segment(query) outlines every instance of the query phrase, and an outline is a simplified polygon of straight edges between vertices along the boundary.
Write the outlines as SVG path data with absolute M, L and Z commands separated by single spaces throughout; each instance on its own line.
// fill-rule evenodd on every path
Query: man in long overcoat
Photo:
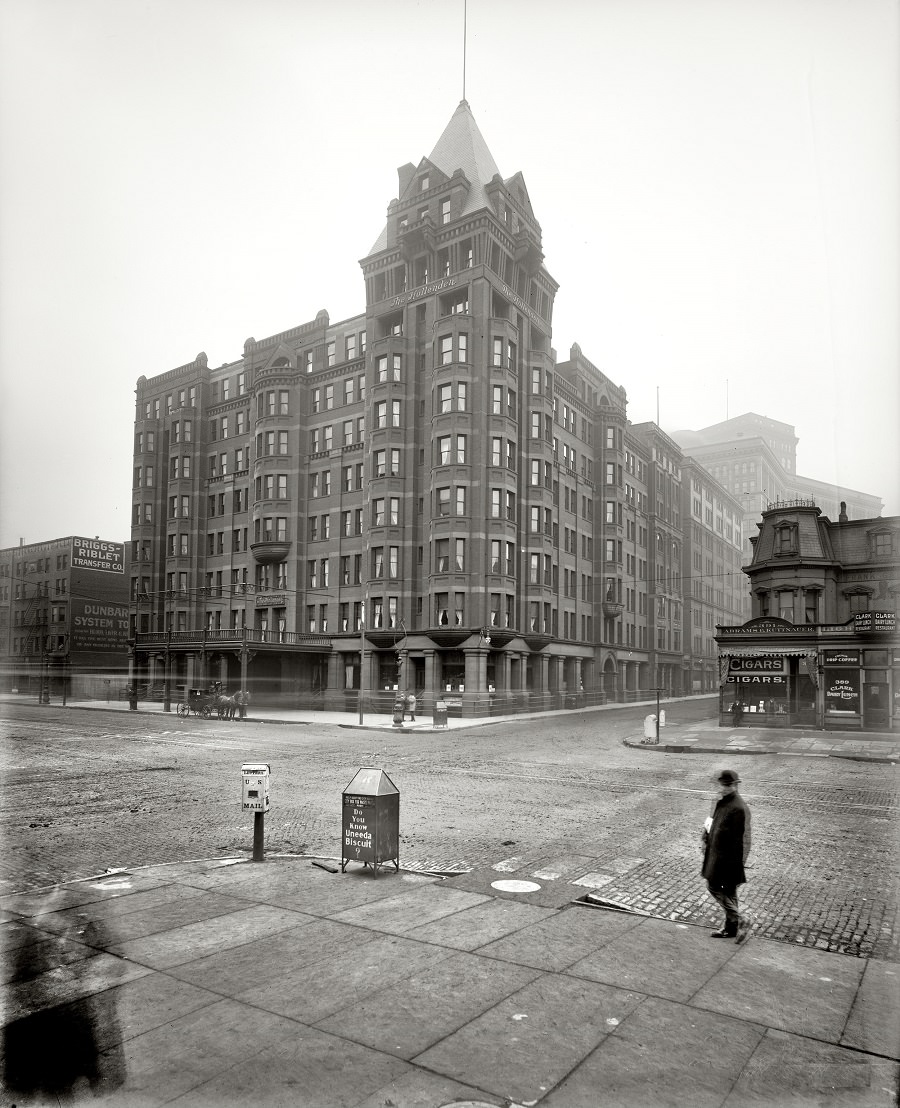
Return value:
M 723 927 L 711 933 L 714 938 L 733 938 L 740 944 L 747 938 L 748 924 L 747 917 L 740 912 L 738 900 L 738 886 L 746 882 L 745 865 L 751 846 L 751 811 L 736 789 L 740 779 L 735 771 L 725 769 L 716 776 L 720 798 L 716 804 L 711 819 L 708 819 L 702 836 L 703 858 L 702 875 L 706 879 L 709 892 L 725 910 L 725 922 Z

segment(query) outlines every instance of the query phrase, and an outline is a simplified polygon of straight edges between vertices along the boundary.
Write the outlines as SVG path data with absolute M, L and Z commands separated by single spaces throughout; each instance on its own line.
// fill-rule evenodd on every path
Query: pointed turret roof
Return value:
M 456 169 L 461 169 L 472 185 L 462 215 L 486 206 L 487 202 L 483 189 L 499 171 L 466 100 L 462 100 L 450 120 L 429 157 L 431 162 L 450 177 Z
M 477 124 L 467 101 L 462 99 L 436 144 L 430 156 L 419 163 L 420 168 L 426 160 L 450 178 L 456 170 L 461 170 L 471 185 L 460 215 L 465 215 L 490 205 L 484 187 L 500 172 Z M 381 233 L 369 253 L 373 254 L 385 248 L 388 240 L 386 227 Z M 401 168 L 401 195 L 404 191 L 404 181 L 409 180 L 416 171 L 412 165 Z M 404 179 L 404 174 L 408 169 L 409 177 Z

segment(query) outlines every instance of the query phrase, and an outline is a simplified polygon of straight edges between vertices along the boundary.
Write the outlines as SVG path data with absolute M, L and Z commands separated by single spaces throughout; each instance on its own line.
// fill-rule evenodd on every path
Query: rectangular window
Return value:
M 502 572 L 501 561 L 501 540 L 491 540 L 490 551 L 490 573 L 498 573 Z

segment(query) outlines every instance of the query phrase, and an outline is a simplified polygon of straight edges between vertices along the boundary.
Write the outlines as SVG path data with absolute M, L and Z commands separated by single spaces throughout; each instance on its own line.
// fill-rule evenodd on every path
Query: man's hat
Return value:
M 729 786 L 737 785 L 740 781 L 739 775 L 734 770 L 724 769 L 716 775 L 716 780 L 721 784 Z

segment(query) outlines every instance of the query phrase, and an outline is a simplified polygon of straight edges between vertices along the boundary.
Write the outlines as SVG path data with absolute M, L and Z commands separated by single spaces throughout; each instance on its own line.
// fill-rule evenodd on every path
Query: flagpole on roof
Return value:
M 463 43 L 463 69 L 462 92 L 462 99 L 466 100 L 466 60 L 467 38 L 467 0 L 463 0 L 464 10 Z

